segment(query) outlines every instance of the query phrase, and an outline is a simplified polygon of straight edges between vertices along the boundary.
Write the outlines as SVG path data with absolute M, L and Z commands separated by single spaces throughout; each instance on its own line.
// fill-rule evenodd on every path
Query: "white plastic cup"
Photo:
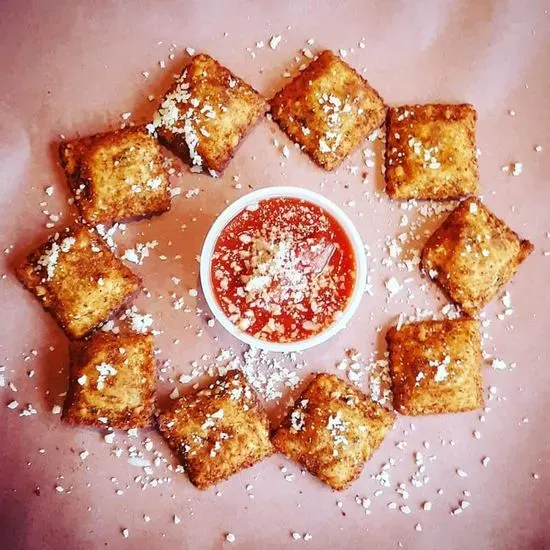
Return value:
M 340 207 L 322 195 L 303 188 L 288 186 L 265 188 L 245 195 L 226 208 L 215 221 L 207 234 L 200 257 L 200 276 L 202 288 L 206 301 L 216 319 L 228 332 L 241 341 L 253 347 L 276 352 L 296 352 L 305 350 L 326 342 L 346 326 L 356 311 L 364 293 L 367 274 L 366 258 L 363 243 L 359 233 L 349 218 Z M 213 289 L 211 274 L 211 263 L 216 243 L 221 233 L 231 220 L 248 207 L 266 199 L 282 197 L 287 198 L 303 199 L 320 207 L 331 215 L 344 230 L 352 246 L 355 258 L 356 276 L 354 286 L 346 307 L 337 320 L 324 330 L 308 338 L 291 342 L 278 343 L 259 339 L 241 330 L 229 320 L 220 306 Z

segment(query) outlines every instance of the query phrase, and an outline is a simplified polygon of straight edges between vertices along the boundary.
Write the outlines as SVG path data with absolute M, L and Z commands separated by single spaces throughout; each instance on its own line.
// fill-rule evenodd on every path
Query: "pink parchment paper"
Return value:
M 549 3 L 544 1 L 462 1 L 207 2 L 159 0 L 126 2 L 5 0 L 0 3 L 0 201 L 0 299 L 3 320 L 0 335 L 0 360 L 6 385 L 0 388 L 0 547 L 6 549 L 179 548 L 292 548 L 303 544 L 312 549 L 357 548 L 540 550 L 550 547 L 550 455 L 548 421 L 550 414 L 550 255 L 550 200 Z M 487 308 L 485 351 L 515 369 L 485 369 L 485 390 L 493 389 L 488 412 L 412 419 L 402 417 L 354 486 L 336 494 L 278 454 L 209 492 L 197 492 L 185 477 L 166 468 L 177 463 L 155 431 L 142 431 L 134 439 L 120 432 L 110 446 L 99 431 L 66 427 L 53 412 L 67 386 L 67 340 L 52 320 L 13 277 L 13 266 L 50 233 L 48 214 L 61 216 L 54 228 L 62 228 L 75 214 L 54 152 L 60 133 L 70 137 L 118 127 L 127 111 L 134 123 L 149 119 L 160 96 L 187 60 L 186 46 L 211 54 L 269 97 L 285 83 L 284 70 L 294 71 L 305 61 L 301 48 L 347 50 L 346 60 L 363 73 L 391 106 L 405 102 L 468 101 L 477 106 L 482 194 L 486 203 L 537 248 L 509 286 L 513 314 L 498 318 L 505 308 L 498 299 Z M 251 133 L 220 180 L 185 172 L 172 183 L 183 189 L 168 215 L 130 225 L 116 238 L 120 249 L 156 239 L 160 243 L 138 270 L 150 294 L 137 300 L 140 308 L 154 315 L 158 349 L 161 403 L 177 382 L 205 353 L 212 360 L 221 348 L 242 348 L 218 327 L 210 328 L 194 310 L 205 303 L 188 295 L 188 289 L 199 287 L 196 257 L 209 226 L 226 204 L 254 187 L 289 184 L 307 186 L 344 205 L 370 248 L 369 266 L 372 288 L 349 327 L 335 339 L 303 355 L 309 366 L 298 374 L 304 378 L 309 370 L 333 371 L 347 348 L 357 348 L 366 359 L 384 356 L 384 333 L 401 312 L 411 316 L 417 307 L 437 310 L 447 302 L 437 288 L 418 275 L 381 262 L 389 255 L 384 241 L 408 229 L 399 226 L 403 213 L 414 219 L 417 208 L 405 213 L 381 191 L 379 144 L 374 146 L 376 169 L 366 168 L 359 150 L 335 173 L 324 173 L 300 153 L 272 122 L 264 121 Z M 144 471 L 128 463 L 128 446 L 143 450 L 146 437 L 165 458 L 152 475 L 164 482 L 143 489 L 134 479 Z M 422 452 L 428 482 L 416 489 L 409 480 L 417 470 L 415 452 Z M 283 388 L 284 398 L 266 403 L 276 422 L 291 391 Z M 393 275 L 405 288 L 390 299 L 383 283 Z M 392 457 L 388 488 L 373 478 Z M 185 298 L 193 313 L 173 310 L 172 293 Z M 500 169 L 514 161 L 524 165 L 519 177 Z M 471 504 L 459 516 L 451 513 L 463 499 Z M 283 36 L 275 51 L 267 45 L 274 34 Z M 311 540 L 293 540 L 292 532 L 312 535 Z M 424 226 L 428 234 L 441 218 L 436 217 Z M 19 416 L 30 403 L 38 414 Z M 196 187 L 201 193 L 190 200 L 183 195 Z M 367 514 L 358 498 L 372 500 Z M 232 545 L 224 540 L 229 531 L 237 538 Z M 421 509 L 425 500 L 433 503 L 431 512 Z M 285 144 L 290 148 L 290 159 L 280 153 Z M 13 399 L 20 404 L 15 410 L 6 407 Z M 401 482 L 409 494 L 397 494 Z M 119 459 L 111 451 L 123 449 Z

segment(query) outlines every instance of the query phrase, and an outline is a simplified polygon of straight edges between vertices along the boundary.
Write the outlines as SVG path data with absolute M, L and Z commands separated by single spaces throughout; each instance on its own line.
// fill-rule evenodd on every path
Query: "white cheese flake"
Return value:
M 75 238 L 70 236 L 63 239 L 60 244 L 53 242 L 50 246 L 37 261 L 38 265 L 46 268 L 46 280 L 50 280 L 54 277 L 55 269 L 61 253 L 67 253 L 76 242 Z
M 391 277 L 385 282 L 385 286 L 388 291 L 389 295 L 390 298 L 397 294 L 402 288 L 402 285 L 394 278 L 396 277 Z
M 103 362 L 96 366 L 96 370 L 100 373 L 97 379 L 97 389 L 101 391 L 105 388 L 105 382 L 108 377 L 115 376 L 118 371 L 110 364 Z
M 269 45 L 272 50 L 275 50 L 278 46 L 280 43 L 282 39 L 282 36 L 280 35 L 275 35 L 273 36 L 272 36 L 269 42 Z
M 179 391 L 177 387 L 175 387 L 169 395 L 169 398 L 173 400 L 175 400 L 179 398 L 180 396 Z
M 491 365 L 493 369 L 498 370 L 505 370 L 509 367 L 508 366 L 503 360 L 495 358 L 492 362 Z

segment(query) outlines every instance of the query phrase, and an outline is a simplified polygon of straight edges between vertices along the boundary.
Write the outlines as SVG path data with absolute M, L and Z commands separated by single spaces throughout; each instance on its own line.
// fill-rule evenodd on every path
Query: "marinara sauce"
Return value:
M 315 204 L 296 198 L 278 197 L 263 200 L 237 214 L 222 231 L 215 245 L 211 266 L 211 275 L 215 295 L 226 316 L 243 331 L 255 337 L 274 342 L 290 342 L 305 339 L 321 332 L 334 323 L 347 305 L 355 286 L 356 264 L 352 245 L 340 224 L 327 212 Z

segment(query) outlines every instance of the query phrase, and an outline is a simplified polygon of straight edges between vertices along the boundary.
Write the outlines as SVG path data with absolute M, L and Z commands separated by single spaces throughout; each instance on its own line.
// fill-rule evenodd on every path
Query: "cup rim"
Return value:
M 345 328 L 355 313 L 364 294 L 367 276 L 367 265 L 364 244 L 356 227 L 344 211 L 332 201 L 319 193 L 304 188 L 292 186 L 266 187 L 244 195 L 225 208 L 210 227 L 202 247 L 200 259 L 200 282 L 207 303 L 217 322 L 234 337 L 252 347 L 269 351 L 286 353 L 303 351 L 324 343 Z M 222 231 L 232 219 L 247 207 L 262 200 L 277 197 L 299 198 L 308 201 L 322 208 L 332 215 L 341 226 L 349 239 L 355 256 L 356 270 L 355 284 L 345 309 L 337 320 L 324 330 L 312 337 L 292 342 L 271 342 L 257 338 L 241 330 L 230 321 L 220 306 L 214 292 L 211 277 L 211 262 L 216 243 Z

